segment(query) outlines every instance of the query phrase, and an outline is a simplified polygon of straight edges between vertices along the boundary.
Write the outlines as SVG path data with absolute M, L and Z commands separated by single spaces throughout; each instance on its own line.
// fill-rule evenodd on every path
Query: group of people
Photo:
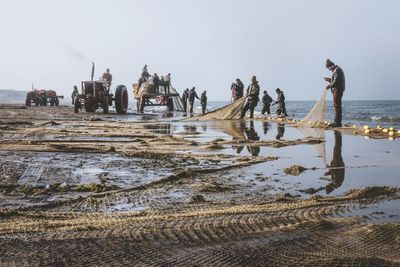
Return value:
M 161 93 L 160 89 L 160 85 L 164 87 L 164 93 L 166 94 L 170 94 L 171 82 L 171 73 L 169 73 L 165 76 L 161 76 L 161 79 L 156 72 L 155 74 L 154 72 L 153 76 L 149 75 L 148 67 L 149 66 L 145 65 L 142 70 L 142 73 L 140 78 L 139 79 L 138 83 L 139 87 L 145 82 L 149 82 L 149 83 L 154 85 L 155 91 L 157 93 Z
M 255 109 L 257 105 L 260 100 L 259 97 L 260 87 L 257 80 L 256 76 L 253 76 L 250 84 L 247 88 L 246 93 L 247 100 L 244 106 L 241 114 L 241 118 L 243 118 L 248 110 L 250 110 L 250 118 L 253 118 Z M 262 99 L 263 106 L 262 110 L 262 114 L 271 114 L 270 108 L 272 103 L 272 105 L 278 104 L 277 114 L 280 116 L 288 116 L 286 110 L 285 101 L 285 97 L 283 91 L 278 88 L 276 90 L 277 95 L 277 99 L 275 102 L 265 89 Z M 232 97 L 232 101 L 235 101 L 243 97 L 244 90 L 244 86 L 242 81 L 238 78 L 235 83 L 231 84 Z
M 205 91 L 201 94 L 200 98 L 199 98 L 195 89 L 195 87 L 191 87 L 193 88 L 189 90 L 187 87 L 184 91 L 181 98 L 183 104 L 184 112 L 185 113 L 189 112 L 191 115 L 193 112 L 193 110 L 195 99 L 201 100 L 200 101 L 202 109 L 202 114 L 206 113 L 207 107 L 207 92 Z
M 342 98 L 345 88 L 345 78 L 343 70 L 329 59 L 326 60 L 326 68 L 332 72 L 332 77 L 324 77 L 325 81 L 329 82 L 325 89 L 331 91 L 333 95 L 333 100 L 335 112 L 335 120 L 332 127 L 342 127 Z M 261 100 L 263 105 L 262 114 L 271 114 L 271 105 L 278 105 L 276 112 L 279 116 L 288 116 L 286 109 L 284 92 L 280 88 L 276 88 L 277 98 L 275 102 L 265 89 Z M 259 97 L 260 88 L 256 76 L 252 76 L 250 85 L 247 87 L 246 94 L 247 100 L 241 113 L 241 119 L 245 116 L 246 112 L 250 110 L 250 118 L 253 118 L 255 108 L 260 100 Z M 149 73 L 147 65 L 145 65 L 142 70 L 142 74 L 139 80 L 139 88 L 142 83 L 149 81 L 154 84 L 156 93 L 160 93 L 160 86 L 164 86 L 164 93 L 169 95 L 171 84 L 171 75 L 169 72 L 165 77 L 163 76 L 159 77 L 156 72 L 152 77 Z M 189 90 L 188 88 L 184 91 L 181 98 L 185 114 L 189 111 L 192 115 L 195 99 L 200 100 L 203 115 L 207 110 L 207 92 L 203 91 L 200 98 L 197 94 L 195 87 Z M 243 97 L 244 95 L 244 84 L 238 77 L 235 82 L 231 84 L 232 100 L 233 102 Z M 108 89 L 110 88 L 112 81 L 112 75 L 108 67 L 102 77 L 102 79 L 107 82 Z M 75 97 L 78 95 L 78 89 L 75 85 L 72 95 L 72 104 L 74 104 Z

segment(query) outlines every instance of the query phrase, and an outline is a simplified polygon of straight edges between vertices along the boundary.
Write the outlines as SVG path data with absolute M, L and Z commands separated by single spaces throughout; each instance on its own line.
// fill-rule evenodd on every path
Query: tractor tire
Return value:
M 128 110 L 128 101 L 129 101 L 128 97 L 128 93 L 127 88 L 123 85 L 118 85 L 115 92 L 115 107 L 118 114 L 126 114 Z
M 104 114 L 108 114 L 109 112 L 109 107 L 108 103 L 109 105 L 108 97 L 105 97 L 103 100 L 102 106 L 103 112 Z
M 174 111 L 174 107 L 173 98 L 171 98 L 171 97 L 167 99 L 167 110 L 168 112 L 172 112 Z
M 31 106 L 31 99 L 28 95 L 26 98 L 26 103 L 25 101 L 26 106 Z
M 41 102 L 42 107 L 43 106 L 47 106 L 47 98 L 43 98 Z
M 55 104 L 55 106 L 59 106 L 59 100 L 57 97 L 54 102 Z
M 34 103 L 35 101 L 35 106 L 39 106 L 40 104 L 40 100 L 39 99 L 35 99 Z
M 52 98 L 50 101 L 50 106 L 54 106 L 54 100 Z
M 79 113 L 79 109 L 81 108 L 80 102 L 78 98 L 75 98 L 74 103 L 74 111 L 75 113 Z

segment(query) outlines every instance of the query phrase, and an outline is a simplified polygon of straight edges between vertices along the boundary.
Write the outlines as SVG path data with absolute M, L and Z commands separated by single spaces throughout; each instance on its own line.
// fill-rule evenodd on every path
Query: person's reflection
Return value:
M 245 127 L 244 129 L 246 136 L 246 138 L 247 140 L 256 141 L 260 140 L 260 138 L 254 128 L 254 122 L 252 121 L 250 121 L 250 125 L 248 129 L 245 125 Z M 249 146 L 251 145 L 247 146 L 247 149 L 252 156 L 258 156 L 260 152 L 260 147 L 258 146 Z
M 277 128 L 277 132 L 276 139 L 279 140 L 284 136 L 285 130 L 285 124 L 279 124 L 278 122 Z
M 326 193 L 328 194 L 330 193 L 337 188 L 339 188 L 342 184 L 344 180 L 345 176 L 345 164 L 342 157 L 342 135 L 340 131 L 334 131 L 334 135 L 335 141 L 333 152 L 333 158 L 330 165 L 326 166 L 330 168 L 328 172 L 325 173 L 325 175 L 331 175 L 331 181 L 326 187 Z
M 270 124 L 269 122 L 265 122 L 264 120 L 263 124 L 263 128 L 264 134 L 265 136 L 268 132 Z
M 207 125 L 205 124 L 202 126 L 202 130 L 204 133 L 207 132 Z
M 196 133 L 197 129 L 196 126 L 192 125 L 184 125 L 183 127 L 185 131 L 186 134 L 192 134 Z

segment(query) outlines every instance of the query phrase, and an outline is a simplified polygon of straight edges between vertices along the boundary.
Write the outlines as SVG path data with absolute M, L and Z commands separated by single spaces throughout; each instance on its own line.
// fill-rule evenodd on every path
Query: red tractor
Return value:
M 63 96 L 58 96 L 57 93 L 53 90 L 35 89 L 27 93 L 26 100 L 26 106 L 30 106 L 33 102 L 36 106 L 47 106 L 48 102 L 51 106 L 58 106 L 59 104 L 59 98 L 63 99 Z

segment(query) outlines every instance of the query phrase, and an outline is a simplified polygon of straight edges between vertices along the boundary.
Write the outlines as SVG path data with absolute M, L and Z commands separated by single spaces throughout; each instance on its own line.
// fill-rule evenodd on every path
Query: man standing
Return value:
M 205 114 L 206 109 L 207 105 L 207 97 L 206 93 L 208 92 L 204 91 L 203 92 L 201 95 L 200 100 L 202 108 L 202 114 Z
M 246 96 L 247 96 L 247 100 L 246 103 L 243 108 L 240 119 L 241 118 L 244 118 L 245 114 L 246 114 L 247 110 L 250 110 L 250 118 L 253 118 L 254 114 L 254 110 L 259 100 L 259 90 L 260 88 L 257 81 L 256 76 L 253 76 L 251 80 L 251 84 L 248 86 Z
M 159 93 L 159 89 L 160 81 L 159 77 L 156 72 L 155 74 L 154 72 L 153 81 L 156 93 L 158 94 Z
M 171 77 L 171 75 L 172 74 L 168 73 L 165 78 L 165 93 L 168 94 L 170 93 Z
M 261 113 L 264 115 L 266 111 L 268 115 L 269 113 L 270 115 L 270 106 L 273 101 L 273 99 L 269 95 L 265 89 L 264 94 L 262 98 L 263 108 Z
M 71 96 L 72 98 L 72 105 L 74 105 L 76 96 L 79 94 L 78 91 L 78 90 L 77 86 L 74 86 L 73 88 L 73 92 Z
M 147 81 L 150 75 L 148 71 L 148 69 L 147 64 L 143 67 L 142 72 L 142 76 L 143 82 Z
M 109 90 L 112 82 L 112 73 L 111 75 L 110 70 L 111 69 L 107 68 L 105 73 L 103 73 L 102 78 L 105 82 L 106 80 L 107 85 L 107 89 Z
M 197 94 L 195 90 L 195 87 L 193 87 L 189 92 L 188 96 L 189 104 L 189 111 L 191 115 L 193 113 L 193 109 L 195 98 L 199 99 L 200 101 L 200 99 Z
M 237 78 L 235 83 L 232 83 L 231 87 L 232 95 L 232 100 L 233 102 L 243 97 L 243 94 L 244 86 L 240 79 L 238 78 Z
M 189 93 L 189 89 L 187 87 L 186 90 L 185 89 L 182 95 L 182 98 L 181 99 L 183 104 L 184 112 L 187 113 L 187 102 Z
M 277 110 L 276 112 L 278 116 L 284 116 L 284 117 L 288 116 L 286 111 L 285 102 L 285 97 L 283 91 L 282 91 L 278 88 L 277 87 L 276 92 L 278 96 L 277 99 L 274 103 L 273 105 L 277 104 L 279 105 Z
M 326 86 L 326 90 L 330 89 L 333 95 L 333 99 L 335 112 L 335 119 L 334 123 L 331 127 L 341 127 L 342 125 L 342 99 L 343 93 L 345 90 L 345 78 L 343 70 L 338 66 L 334 64 L 331 60 L 327 59 L 326 64 L 326 68 L 333 72 L 332 77 L 332 78 L 325 77 L 324 80 L 330 83 Z

